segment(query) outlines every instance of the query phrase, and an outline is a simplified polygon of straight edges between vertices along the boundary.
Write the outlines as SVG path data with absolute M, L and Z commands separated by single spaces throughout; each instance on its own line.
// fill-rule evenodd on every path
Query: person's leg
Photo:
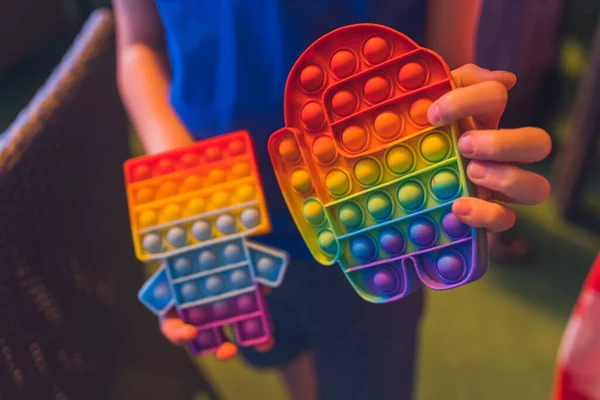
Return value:
M 288 391 L 293 400 L 317 400 L 317 381 L 314 363 L 314 353 L 311 351 L 305 351 L 297 356 L 282 368 L 282 370 Z
M 330 279 L 330 296 L 321 325 L 321 329 L 315 338 L 315 361 L 319 398 L 325 400 L 350 400 L 355 399 L 384 400 L 410 400 L 413 395 L 413 385 L 418 339 L 420 317 L 422 312 L 424 295 L 422 289 L 401 300 L 385 304 L 371 304 L 362 299 L 353 291 L 341 272 L 335 270 L 331 272 L 342 275 Z

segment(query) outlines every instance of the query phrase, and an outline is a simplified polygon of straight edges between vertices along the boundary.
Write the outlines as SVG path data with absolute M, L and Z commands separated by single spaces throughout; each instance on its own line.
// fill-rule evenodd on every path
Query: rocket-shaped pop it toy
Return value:
M 228 342 L 223 329 L 225 325 L 232 325 L 237 343 L 242 346 L 260 345 L 270 341 L 272 330 L 268 312 L 258 284 L 274 287 L 282 282 L 288 259 L 285 252 L 247 241 L 247 237 L 269 232 L 271 228 L 252 140 L 247 132 L 241 131 L 201 141 L 182 149 L 128 160 L 124 166 L 132 234 L 136 255 L 142 261 L 163 260 L 162 265 L 140 290 L 138 299 L 159 317 L 175 307 L 183 321 L 198 328 L 197 339 L 189 346 L 194 355 L 217 352 L 221 345 Z
M 451 211 L 453 201 L 458 197 L 471 195 L 474 189 L 466 179 L 463 161 L 456 148 L 459 133 L 457 124 L 433 128 L 428 122 L 427 110 L 436 99 L 455 88 L 449 68 L 439 55 L 418 45 L 406 36 L 387 27 L 370 24 L 358 24 L 337 29 L 317 40 L 300 56 L 289 74 L 284 99 L 285 127 L 272 135 L 269 141 L 269 151 L 279 184 L 296 223 L 315 259 L 326 266 L 337 262 L 358 294 L 367 301 L 381 303 L 403 298 L 422 284 L 437 290 L 454 288 L 479 279 L 488 267 L 486 233 L 463 224 Z

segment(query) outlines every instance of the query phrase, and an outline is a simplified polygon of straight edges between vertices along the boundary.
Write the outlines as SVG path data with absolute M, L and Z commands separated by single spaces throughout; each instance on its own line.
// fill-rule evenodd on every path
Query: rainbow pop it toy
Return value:
M 133 240 L 137 257 L 143 261 L 162 260 L 163 264 L 139 291 L 139 300 L 158 316 L 163 315 L 175 307 L 184 321 L 198 328 L 198 338 L 189 346 L 194 355 L 215 352 L 227 339 L 223 331 L 224 325 L 233 324 L 237 344 L 244 346 L 256 345 L 270 341 L 272 329 L 265 303 L 258 284 L 274 287 L 282 282 L 288 260 L 287 253 L 245 240 L 248 236 L 268 232 L 271 228 L 262 186 L 259 176 L 253 144 L 247 132 L 241 131 L 198 142 L 192 146 L 165 153 L 128 160 L 124 167 Z
M 474 189 L 466 179 L 462 157 L 455 151 L 459 132 L 456 124 L 435 128 L 428 123 L 427 110 L 434 101 L 455 87 L 449 68 L 439 55 L 418 45 L 406 36 L 387 27 L 370 24 L 358 24 L 337 29 L 317 40 L 301 55 L 290 72 L 285 91 L 285 127 L 272 135 L 269 141 L 269 151 L 279 184 L 296 223 L 315 259 L 326 266 L 337 262 L 358 294 L 367 301 L 379 303 L 392 301 L 406 296 L 422 283 L 436 290 L 450 289 L 480 279 L 487 267 L 487 246 L 485 232 L 463 224 L 451 211 L 452 202 L 459 196 L 468 196 Z

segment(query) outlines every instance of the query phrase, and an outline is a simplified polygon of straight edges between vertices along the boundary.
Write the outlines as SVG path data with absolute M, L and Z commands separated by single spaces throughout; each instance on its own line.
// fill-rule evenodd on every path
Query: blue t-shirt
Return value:
M 172 72 L 170 100 L 175 110 L 196 139 L 200 139 L 240 129 L 248 130 L 254 138 L 274 232 L 264 240 L 277 246 L 275 238 L 286 237 L 286 249 L 296 256 L 308 254 L 301 240 L 278 187 L 266 149 L 269 136 L 284 125 L 283 114 L 283 96 L 287 74 L 300 54 L 314 41 L 335 28 L 361 22 L 371 22 L 386 25 L 399 30 L 418 42 L 423 40 L 426 11 L 426 0 L 179 0 L 155 0 L 163 22 Z M 296 236 L 292 242 L 300 244 L 291 250 L 289 235 Z

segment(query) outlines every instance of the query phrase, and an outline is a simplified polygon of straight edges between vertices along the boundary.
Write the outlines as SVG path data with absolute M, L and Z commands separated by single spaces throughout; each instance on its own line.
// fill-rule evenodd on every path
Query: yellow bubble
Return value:
M 151 210 L 147 210 L 142 212 L 139 216 L 139 222 L 140 228 L 146 228 L 157 224 L 157 213 Z
M 211 170 L 208 175 L 208 180 L 209 180 L 211 184 L 219 184 L 225 182 L 227 176 L 226 172 L 222 169 L 217 168 Z
M 250 175 L 251 170 L 250 165 L 246 162 L 239 162 L 234 165 L 233 166 L 231 171 L 234 178 L 240 178 L 245 177 Z
M 252 185 L 243 185 L 236 190 L 235 195 L 238 201 L 242 202 L 246 202 L 251 200 L 255 198 L 256 192 L 255 187 Z
M 411 150 L 405 146 L 401 145 L 390 149 L 386 156 L 386 163 L 389 169 L 393 172 L 397 174 L 404 174 L 410 171 L 414 163 L 414 156 Z
M 350 187 L 350 181 L 347 175 L 342 171 L 337 169 L 333 169 L 327 173 L 325 181 L 327 188 L 329 189 L 330 193 L 336 196 L 340 196 L 344 195 L 349 191 Z
M 141 189 L 137 191 L 135 195 L 136 201 L 136 203 L 140 204 L 149 202 L 153 200 L 154 196 L 154 195 L 153 191 L 149 188 L 141 188 Z
M 420 149 L 422 154 L 425 159 L 430 162 L 433 163 L 441 161 L 447 156 L 450 150 L 450 143 L 448 137 L 443 133 L 434 131 L 429 134 L 421 140 Z
M 213 208 L 218 209 L 226 207 L 230 205 L 231 203 L 231 197 L 229 193 L 222 191 L 215 193 L 212 198 L 212 204 Z
M 310 191 L 312 187 L 312 182 L 311 178 L 309 174 L 306 170 L 302 169 L 298 169 L 293 171 L 290 178 L 292 187 L 297 191 L 301 193 L 306 193 Z
M 175 182 L 171 181 L 167 181 L 162 184 L 159 188 L 157 194 L 157 199 L 161 199 L 173 196 L 177 193 L 177 185 Z
M 305 217 L 311 224 L 315 225 L 319 225 L 325 221 L 325 215 L 323 207 L 319 201 L 313 199 L 309 199 L 304 203 L 303 212 Z
M 358 181 L 362 184 L 367 186 L 374 185 L 379 179 L 381 175 L 381 169 L 378 162 L 371 158 L 367 158 L 357 162 L 355 166 L 355 175 Z
M 202 198 L 193 198 L 188 202 L 187 207 L 187 211 L 189 215 L 193 215 L 200 214 L 206 211 L 206 201 Z
M 163 210 L 162 215 L 164 219 L 166 222 L 175 220 L 181 218 L 182 212 L 181 207 L 177 204 L 168 204 Z
M 202 184 L 202 179 L 197 175 L 190 175 L 184 179 L 181 189 L 181 192 L 188 192 L 196 190 L 200 188 Z

